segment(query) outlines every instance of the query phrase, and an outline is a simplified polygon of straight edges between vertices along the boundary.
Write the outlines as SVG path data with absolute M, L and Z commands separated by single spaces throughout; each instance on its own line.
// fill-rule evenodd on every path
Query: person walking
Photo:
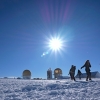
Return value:
M 89 60 L 87 60 L 83 66 L 82 65 L 81 69 L 85 67 L 86 75 L 87 73 L 86 81 L 88 81 L 88 79 L 91 80 L 91 74 L 90 69 L 91 65 Z
M 74 74 L 75 75 L 76 66 L 72 65 L 70 69 L 69 74 L 71 78 L 71 80 L 77 81 L 75 79 L 75 78 Z
M 80 80 L 81 80 L 81 76 L 82 74 L 80 70 L 78 69 L 77 75 L 78 75 Z

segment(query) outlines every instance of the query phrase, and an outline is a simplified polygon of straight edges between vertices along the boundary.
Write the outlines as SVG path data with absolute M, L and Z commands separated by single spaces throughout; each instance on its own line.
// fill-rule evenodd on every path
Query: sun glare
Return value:
M 49 45 L 50 49 L 55 50 L 53 51 L 57 51 L 61 49 L 62 47 L 62 41 L 61 40 L 57 38 L 54 38 L 50 40 Z

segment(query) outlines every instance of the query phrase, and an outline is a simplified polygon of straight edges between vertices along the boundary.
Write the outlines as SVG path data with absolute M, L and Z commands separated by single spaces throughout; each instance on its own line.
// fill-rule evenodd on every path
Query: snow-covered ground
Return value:
M 61 80 L 25 80 L 19 79 L 21 80 L 15 79 L 0 79 L 0 100 L 100 100 L 100 79 L 93 79 L 93 81 L 87 82 L 83 78 L 81 81 L 77 79 L 77 81 L 76 82 L 69 80 L 71 79 Z

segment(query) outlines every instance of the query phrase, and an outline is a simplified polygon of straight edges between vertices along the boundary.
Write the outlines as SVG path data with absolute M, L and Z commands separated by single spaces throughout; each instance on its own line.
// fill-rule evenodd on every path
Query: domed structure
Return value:
M 54 71 L 54 78 L 59 78 L 57 77 L 62 76 L 62 70 L 60 68 L 56 68 Z
M 23 79 L 31 79 L 31 72 L 28 70 L 24 70 L 23 73 L 22 77 L 23 75 Z

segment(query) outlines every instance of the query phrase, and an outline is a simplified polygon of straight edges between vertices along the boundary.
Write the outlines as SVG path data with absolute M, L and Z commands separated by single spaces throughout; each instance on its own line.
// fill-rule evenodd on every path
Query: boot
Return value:
M 88 81 L 88 77 L 87 75 L 86 81 Z
M 89 80 L 91 80 L 91 76 L 89 76 Z
M 88 81 L 88 79 L 85 80 Z

